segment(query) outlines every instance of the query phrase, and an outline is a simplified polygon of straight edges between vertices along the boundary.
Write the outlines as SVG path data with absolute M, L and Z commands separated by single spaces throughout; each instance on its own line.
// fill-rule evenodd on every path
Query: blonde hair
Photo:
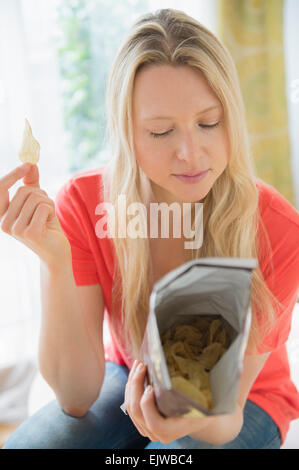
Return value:
M 196 20 L 181 11 L 173 9 L 162 9 L 140 16 L 129 32 L 114 61 L 108 79 L 106 96 L 107 128 L 112 159 L 107 166 L 107 175 L 104 179 L 105 200 L 111 202 L 116 209 L 118 194 L 125 194 L 127 205 L 134 202 L 144 203 L 144 187 L 150 188 L 150 184 L 137 162 L 134 151 L 132 117 L 132 97 L 135 77 L 140 69 L 149 66 L 170 65 L 174 67 L 188 65 L 203 72 L 211 88 L 222 103 L 230 144 L 229 162 L 225 170 L 216 181 L 204 200 L 204 230 L 202 247 L 192 252 L 192 259 L 202 257 L 235 257 L 260 259 L 261 263 L 268 263 L 271 259 L 271 248 L 258 209 L 258 192 L 254 164 L 250 154 L 244 106 L 236 69 L 230 53 L 212 33 Z M 115 338 L 124 347 L 131 358 L 137 358 L 145 329 L 149 307 L 151 263 L 148 238 L 131 239 L 114 237 L 113 241 L 116 254 L 111 322 Z M 252 273 L 251 297 L 252 321 L 248 345 L 252 348 L 262 341 L 261 328 L 258 319 L 263 321 L 263 334 L 267 334 L 274 322 L 276 300 L 266 284 L 259 266 Z M 259 246 L 258 229 L 264 234 L 265 243 Z M 262 312 L 262 316 L 257 315 L 257 308 Z M 121 319 L 116 313 L 121 310 Z

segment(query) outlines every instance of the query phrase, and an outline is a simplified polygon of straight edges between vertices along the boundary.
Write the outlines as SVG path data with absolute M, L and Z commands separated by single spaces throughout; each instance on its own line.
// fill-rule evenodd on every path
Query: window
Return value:
M 1 175 L 6 174 L 20 164 L 17 156 L 23 133 L 25 116 L 30 121 L 34 135 L 41 144 L 41 153 L 39 165 L 40 185 L 53 200 L 58 190 L 73 173 L 95 167 L 108 159 L 104 138 L 105 122 L 104 108 L 106 77 L 110 62 L 127 30 L 138 16 L 146 12 L 168 7 L 182 9 L 181 1 L 133 0 L 116 1 L 94 0 L 0 0 L 0 135 Z M 0 230 L 0 257 L 1 261 L 0 278 L 2 288 L 0 292 L 1 315 L 0 320 L 0 365 L 15 362 L 24 357 L 36 358 L 41 314 L 39 276 L 39 258 L 24 245 Z M 198 18 L 215 32 L 216 0 L 208 2 L 201 0 L 196 2 L 187 2 L 185 12 Z M 22 184 L 20 180 L 10 191 L 10 199 Z

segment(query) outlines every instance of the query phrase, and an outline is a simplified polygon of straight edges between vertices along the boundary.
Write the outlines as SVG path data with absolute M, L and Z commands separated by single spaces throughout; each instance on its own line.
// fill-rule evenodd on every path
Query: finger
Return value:
M 19 179 L 23 178 L 30 169 L 31 165 L 27 163 L 24 164 L 16 168 L 9 173 L 3 177 L 0 178 L 0 190 L 1 192 L 6 191 L 16 183 Z
M 127 385 L 127 402 L 128 404 L 127 409 L 129 415 L 136 427 L 142 435 L 147 437 L 153 441 L 158 441 L 156 435 L 147 428 L 140 405 L 140 402 L 144 392 L 144 382 L 146 371 L 146 366 L 139 361 L 134 364 L 134 370 L 132 367 L 132 373 Z
M 11 234 L 12 232 L 12 228 L 22 212 L 22 217 L 23 223 L 28 225 L 34 212 L 36 205 L 40 202 L 47 202 L 50 206 L 55 207 L 54 202 L 39 190 L 35 188 L 31 188 L 28 192 L 24 186 L 19 188 L 17 192 L 9 205 L 8 209 L 2 220 L 1 227 L 4 232 Z
M 39 172 L 38 167 L 36 164 L 32 165 L 30 163 L 31 168 L 30 169 L 25 175 L 23 179 L 24 184 L 27 186 L 33 187 L 40 188 L 39 181 Z
M 136 361 L 133 365 L 132 369 L 129 375 L 125 390 L 125 406 L 128 413 L 136 425 L 137 421 L 142 427 L 141 418 L 142 420 L 142 415 L 139 404 L 141 397 L 143 393 L 143 388 L 141 388 L 142 378 L 145 372 L 144 371 L 145 367 L 139 362 L 141 361 Z
M 154 441 L 158 441 L 158 439 L 143 425 L 141 420 L 136 419 L 134 412 L 128 405 L 126 408 L 127 409 L 127 413 L 129 417 L 135 426 L 136 428 L 142 436 L 147 437 L 151 440 Z
M 26 164 L 16 168 L 8 174 L 1 178 L 0 179 L 0 220 L 7 210 L 9 206 L 9 194 L 8 190 L 16 181 L 24 176 L 29 169 L 29 165 Z
M 135 413 L 141 414 L 140 409 L 139 403 L 141 398 L 144 391 L 143 384 L 146 368 L 140 361 L 137 361 L 133 369 L 130 373 L 128 380 L 127 389 L 127 394 L 126 399 L 127 397 L 128 408 L 133 411 L 135 417 Z
M 39 240 L 45 231 L 47 222 L 52 216 L 55 211 L 48 204 L 42 203 L 37 206 L 30 223 L 24 232 L 24 235 L 31 240 Z
M 125 390 L 124 404 L 126 409 L 128 409 L 129 403 L 129 398 L 128 398 L 131 393 L 130 391 L 132 382 L 132 378 L 134 377 L 135 372 L 137 368 L 140 363 L 141 362 L 136 359 L 133 364 L 128 376 L 128 379 Z
M 130 370 L 128 377 L 127 383 L 125 389 L 124 400 L 124 404 L 126 411 L 128 408 L 129 401 L 128 398 L 130 388 L 131 380 L 137 365 L 138 361 L 136 360 L 135 360 Z
M 141 362 L 137 359 L 135 359 L 129 374 L 128 378 L 129 378 L 133 376 L 136 370 L 136 369 L 140 363 Z
M 160 414 L 156 405 L 153 387 L 149 385 L 145 390 L 142 397 L 140 401 L 140 406 L 143 416 L 145 424 L 148 430 L 153 434 L 159 436 L 161 441 L 161 436 L 166 435 L 170 435 L 174 432 L 178 431 L 177 427 L 170 426 L 168 425 L 169 421 Z
M 140 434 L 145 437 L 149 437 L 149 433 L 147 429 L 146 429 L 136 421 L 133 417 L 129 415 L 129 417 L 133 423 Z
M 25 238 L 25 233 L 32 221 L 32 219 L 35 213 L 40 204 L 42 207 L 46 207 L 48 211 L 48 217 L 52 211 L 53 213 L 53 207 L 52 207 L 48 204 L 42 201 L 39 202 L 41 203 L 36 203 L 25 211 L 26 210 L 22 210 L 22 212 L 16 221 L 12 226 L 11 230 L 11 234 L 17 237 L 21 238 Z
M 139 432 L 142 436 L 147 437 L 147 432 L 136 420 L 133 416 L 130 406 L 130 398 L 129 398 L 132 394 L 132 379 L 139 364 L 139 360 L 135 360 L 133 364 L 129 374 L 128 379 L 125 390 L 124 404 L 126 411 L 126 412 L 132 421 Z

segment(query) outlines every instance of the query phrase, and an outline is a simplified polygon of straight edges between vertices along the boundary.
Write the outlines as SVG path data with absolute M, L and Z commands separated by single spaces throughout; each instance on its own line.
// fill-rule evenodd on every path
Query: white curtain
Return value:
M 0 0 L 0 177 L 21 164 L 17 156 L 23 132 L 25 116 L 30 121 L 35 136 L 41 144 L 41 155 L 39 164 L 40 178 L 40 186 L 47 191 L 50 197 L 54 198 L 57 191 L 68 177 L 66 152 L 64 142 L 62 111 L 59 90 L 59 77 L 53 40 L 56 0 Z M 39 260 L 37 256 L 20 242 L 0 230 L 0 416 L 0 422 L 20 422 L 26 417 L 27 401 L 30 386 L 37 369 L 37 352 L 41 310 L 40 305 Z M 9 191 L 11 199 L 23 181 L 19 181 Z
M 20 164 L 17 156 L 24 128 L 24 118 L 27 117 L 32 126 L 34 135 L 41 143 L 41 153 L 39 165 L 40 177 L 40 185 L 52 197 L 67 178 L 67 164 L 62 121 L 62 109 L 60 100 L 58 71 L 52 38 L 55 31 L 54 22 L 56 1 L 38 0 L 0 0 L 0 163 L 0 174 L 4 175 Z M 0 365 L 8 365 L 26 357 L 35 357 L 40 313 L 39 282 L 39 259 L 35 254 L 17 240 L 0 230 L 0 304 L 1 308 L 0 323 Z M 22 182 L 20 181 L 10 189 L 10 200 Z

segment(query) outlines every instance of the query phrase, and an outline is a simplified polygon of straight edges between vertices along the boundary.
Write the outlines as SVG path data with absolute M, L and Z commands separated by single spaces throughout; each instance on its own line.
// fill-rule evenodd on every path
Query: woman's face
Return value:
M 210 190 L 214 183 L 227 166 L 229 151 L 229 144 L 224 122 L 223 109 L 221 103 L 208 84 L 203 74 L 199 71 L 188 66 L 175 67 L 163 65 L 147 67 L 139 71 L 135 78 L 133 97 L 133 123 L 135 152 L 138 163 L 150 180 L 154 194 L 158 202 L 193 202 L 202 200 Z M 175 175 L 179 175 L 189 172 L 199 172 L 209 170 L 204 178 L 197 182 L 191 184 L 178 179 Z M 206 128 L 202 126 L 212 126 L 219 123 L 216 127 Z M 166 134 L 156 137 L 152 134 Z

